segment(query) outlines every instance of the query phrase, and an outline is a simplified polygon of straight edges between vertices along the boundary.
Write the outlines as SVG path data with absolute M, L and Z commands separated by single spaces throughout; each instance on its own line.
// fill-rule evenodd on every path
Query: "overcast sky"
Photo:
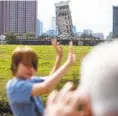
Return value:
M 112 6 L 114 5 L 118 5 L 118 0 L 70 0 L 70 9 L 72 13 L 72 16 L 73 24 L 77 26 L 77 31 L 81 32 L 84 29 L 91 29 L 95 32 L 104 32 L 105 36 L 111 31 L 112 31 Z M 40 19 L 44 24 L 44 31 L 46 31 L 50 28 L 51 28 L 52 17 L 55 16 L 55 5 L 54 3 L 62 1 L 60 0 L 38 0 L 38 19 Z M 65 1 L 67 0 L 62 0 Z

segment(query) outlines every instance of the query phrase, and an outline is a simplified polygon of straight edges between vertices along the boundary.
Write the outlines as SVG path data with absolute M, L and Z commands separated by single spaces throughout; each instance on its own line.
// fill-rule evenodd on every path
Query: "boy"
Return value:
M 43 115 L 44 109 L 40 98 L 39 95 L 45 94 L 51 91 L 61 80 L 63 76 L 71 65 L 75 62 L 75 55 L 72 49 L 72 42 L 70 45 L 68 57 L 66 61 L 62 66 L 57 69 L 59 70 L 55 69 L 58 68 L 52 69 L 57 71 L 51 71 L 54 72 L 50 74 L 50 75 L 43 78 L 36 78 L 32 76 L 34 76 L 36 71 L 37 71 L 38 60 L 38 56 L 37 55 L 32 49 L 28 47 L 20 48 L 16 48 L 12 54 L 11 69 L 12 72 L 14 77 L 7 83 L 7 94 L 10 106 L 14 115 L 17 116 L 36 116 Z

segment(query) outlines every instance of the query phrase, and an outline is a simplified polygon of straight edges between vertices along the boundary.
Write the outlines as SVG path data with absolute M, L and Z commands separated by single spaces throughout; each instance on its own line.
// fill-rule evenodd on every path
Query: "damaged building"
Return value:
M 60 2 L 55 4 L 56 8 L 56 23 L 58 34 L 62 39 L 67 39 L 71 37 L 72 35 L 72 31 L 73 27 L 71 13 L 69 6 L 69 1 L 65 1 L 67 2 Z

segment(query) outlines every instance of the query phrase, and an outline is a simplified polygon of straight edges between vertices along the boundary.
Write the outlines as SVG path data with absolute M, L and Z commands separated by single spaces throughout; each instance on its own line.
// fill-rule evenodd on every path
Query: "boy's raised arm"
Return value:
M 53 39 L 52 42 L 52 46 L 56 49 L 56 53 L 57 53 L 55 62 L 53 67 L 50 73 L 51 75 L 53 73 L 60 67 L 63 55 L 63 51 L 62 47 L 59 42 L 58 43 L 56 39 Z
M 35 96 L 42 94 L 45 94 L 52 90 L 61 80 L 63 76 L 67 71 L 70 66 L 73 65 L 74 61 L 75 63 L 76 57 L 73 51 L 72 46 L 72 42 L 70 42 L 69 49 L 68 57 L 65 63 L 56 71 L 47 77 L 47 78 L 43 83 L 35 84 L 33 86 L 32 91 L 32 95 Z

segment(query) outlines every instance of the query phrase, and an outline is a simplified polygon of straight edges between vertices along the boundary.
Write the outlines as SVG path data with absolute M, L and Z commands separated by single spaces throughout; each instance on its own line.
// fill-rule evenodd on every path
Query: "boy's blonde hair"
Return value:
M 38 66 L 38 58 L 37 54 L 33 51 L 33 49 L 27 46 L 23 46 L 25 47 L 18 47 L 12 52 L 11 61 L 11 70 L 13 75 L 15 75 L 17 71 L 19 63 L 21 63 L 25 65 L 25 66 L 32 67 L 36 70 L 37 70 Z

